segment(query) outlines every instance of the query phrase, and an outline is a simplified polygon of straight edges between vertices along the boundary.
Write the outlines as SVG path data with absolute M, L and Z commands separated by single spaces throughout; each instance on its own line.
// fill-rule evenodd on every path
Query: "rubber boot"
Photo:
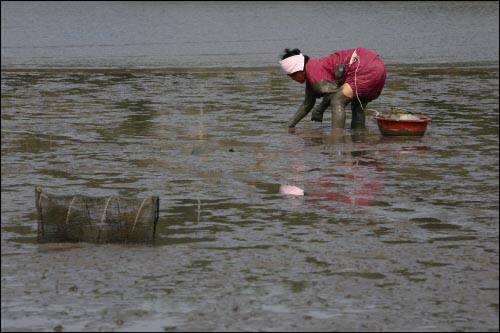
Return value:
M 345 125 L 346 117 L 345 108 L 351 99 L 346 96 L 340 91 L 333 95 L 331 100 L 332 116 L 332 128 L 339 128 L 344 129 Z
M 356 99 L 354 99 L 351 104 L 352 115 L 351 124 L 351 129 L 364 129 L 365 127 L 366 118 L 364 109 L 365 110 L 368 103 L 366 100 L 361 100 L 361 105 L 360 102 Z

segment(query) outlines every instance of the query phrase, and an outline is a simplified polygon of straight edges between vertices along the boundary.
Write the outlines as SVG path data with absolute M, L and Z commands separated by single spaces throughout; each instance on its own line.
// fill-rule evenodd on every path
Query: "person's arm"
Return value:
M 332 82 L 328 81 L 321 81 L 315 83 L 312 88 L 314 92 L 318 95 L 322 95 L 323 97 L 321 103 L 313 109 L 311 120 L 313 121 L 322 122 L 323 116 L 324 111 L 331 105 L 331 99 L 334 93 L 341 89 Z
M 331 102 L 331 98 L 333 94 L 325 94 L 322 99 L 321 103 L 314 108 L 311 116 L 311 120 L 314 121 L 318 122 L 322 122 L 323 118 L 323 114 L 326 109 L 330 106 Z
M 311 88 L 307 85 L 306 84 L 305 96 L 304 100 L 301 104 L 299 108 L 292 118 L 289 120 L 287 124 L 289 128 L 292 128 L 306 116 L 314 106 L 316 99 L 316 97 Z

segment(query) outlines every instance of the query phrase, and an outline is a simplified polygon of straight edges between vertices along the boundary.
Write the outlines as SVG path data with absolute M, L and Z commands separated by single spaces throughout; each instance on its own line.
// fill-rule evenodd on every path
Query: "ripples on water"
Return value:
M 366 129 L 337 136 L 331 134 L 329 113 L 321 125 L 305 119 L 290 133 L 284 126 L 303 98 L 303 89 L 274 68 L 250 68 L 107 70 L 2 70 L 2 329 L 49 330 L 58 324 L 69 330 L 338 330 L 427 330 L 498 330 L 498 63 L 494 64 L 389 66 L 387 87 L 370 108 L 382 111 L 395 107 L 418 111 L 432 118 L 424 137 L 381 137 L 370 110 Z M 142 196 L 152 194 L 161 197 L 156 246 L 144 246 L 69 244 L 37 245 L 34 188 L 36 184 L 53 193 L 68 194 Z M 280 183 L 300 186 L 311 192 L 334 193 L 331 197 L 287 197 L 278 193 Z M 370 205 L 352 204 L 344 198 L 365 198 Z

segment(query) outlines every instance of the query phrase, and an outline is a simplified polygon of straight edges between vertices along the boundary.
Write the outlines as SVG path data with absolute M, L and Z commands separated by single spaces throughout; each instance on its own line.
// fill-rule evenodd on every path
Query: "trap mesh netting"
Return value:
M 38 214 L 38 242 L 64 242 L 81 241 L 93 243 L 128 242 L 148 242 L 154 239 L 159 210 L 159 199 L 156 195 L 143 198 L 123 198 L 118 196 L 100 197 L 93 197 L 81 195 L 56 195 L 45 192 L 40 188 L 36 186 L 35 191 L 36 206 Z

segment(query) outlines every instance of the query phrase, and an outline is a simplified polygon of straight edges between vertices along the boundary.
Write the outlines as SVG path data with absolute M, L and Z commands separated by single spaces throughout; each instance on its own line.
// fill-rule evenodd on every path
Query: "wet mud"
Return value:
M 331 133 L 329 112 L 321 124 L 304 119 L 292 132 L 285 125 L 300 103 L 304 91 L 275 68 L 249 68 L 114 70 L 3 70 L 1 83 L 2 193 L 2 268 L 2 331 L 498 331 L 498 230 L 499 220 L 498 183 L 498 63 L 471 63 L 452 65 L 389 65 L 387 85 L 379 99 L 369 105 L 370 109 L 385 111 L 392 107 L 405 108 L 432 118 L 423 137 L 386 137 L 380 134 L 372 111 L 368 113 L 366 130 L 346 130 L 340 136 Z M 160 212 L 154 244 L 36 243 L 35 185 L 57 194 L 139 197 L 156 194 L 160 199 Z M 279 193 L 280 184 L 297 186 L 316 196 L 289 196 Z

